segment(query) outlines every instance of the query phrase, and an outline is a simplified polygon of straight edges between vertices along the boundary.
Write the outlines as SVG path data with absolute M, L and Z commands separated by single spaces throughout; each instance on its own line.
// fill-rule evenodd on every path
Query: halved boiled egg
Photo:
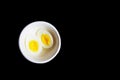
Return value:
M 35 36 L 29 35 L 31 36 L 27 36 L 26 41 L 26 47 L 29 52 L 33 55 L 39 55 L 42 51 L 42 45 L 40 44 L 40 40 Z
M 49 48 L 53 46 L 53 38 L 51 34 L 46 30 L 41 30 L 43 31 L 38 31 L 38 36 L 43 47 L 44 48 Z

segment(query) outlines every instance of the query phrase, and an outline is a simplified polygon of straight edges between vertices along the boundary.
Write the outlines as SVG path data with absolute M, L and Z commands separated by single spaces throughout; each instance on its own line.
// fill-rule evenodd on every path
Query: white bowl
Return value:
M 34 22 L 33 22 L 27 25 L 22 31 L 19 38 L 19 47 L 21 52 L 25 58 L 31 62 L 36 63 L 46 63 L 50 61 L 54 58 L 55 58 L 55 57 L 59 52 L 61 45 L 61 39 L 59 34 L 56 28 L 51 24 L 47 22 L 43 21 L 36 21 Z M 26 36 L 30 34 L 35 34 L 36 35 L 37 30 L 46 30 L 51 33 L 52 37 L 53 35 L 53 42 L 54 40 L 53 45 L 50 49 L 43 49 L 39 56 L 35 57 L 35 56 L 29 54 L 29 53 L 26 49 L 25 42 Z

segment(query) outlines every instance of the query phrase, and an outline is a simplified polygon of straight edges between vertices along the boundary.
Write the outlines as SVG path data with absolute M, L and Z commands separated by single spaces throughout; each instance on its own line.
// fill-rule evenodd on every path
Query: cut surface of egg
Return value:
M 53 43 L 53 37 L 52 36 L 48 31 L 44 30 L 43 31 L 39 31 L 38 34 L 38 36 L 40 40 L 43 47 L 44 48 L 48 48 L 52 47 Z
M 29 52 L 33 55 L 39 55 L 41 53 L 42 49 L 42 44 L 41 46 L 40 41 L 37 37 L 33 36 L 28 36 L 26 39 L 26 47 Z

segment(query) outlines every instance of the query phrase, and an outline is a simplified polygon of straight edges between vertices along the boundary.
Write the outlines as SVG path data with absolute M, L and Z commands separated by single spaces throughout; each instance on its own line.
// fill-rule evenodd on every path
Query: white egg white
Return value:
M 31 35 L 28 36 L 27 34 L 25 44 L 26 45 L 26 49 L 28 52 L 28 54 L 30 54 L 34 56 L 39 56 L 42 51 L 42 44 L 41 46 L 40 41 L 36 36 L 31 34 Z M 29 42 L 32 40 L 34 40 L 38 42 L 38 47 L 39 45 L 38 50 L 37 52 L 32 52 L 29 48 Z
M 53 37 L 52 36 L 47 30 L 43 29 L 42 30 L 38 30 L 37 33 L 37 35 L 43 48 L 51 48 L 53 45 Z M 45 45 L 41 40 L 41 35 L 44 34 L 48 34 L 50 37 L 50 41 L 51 39 L 50 45 Z

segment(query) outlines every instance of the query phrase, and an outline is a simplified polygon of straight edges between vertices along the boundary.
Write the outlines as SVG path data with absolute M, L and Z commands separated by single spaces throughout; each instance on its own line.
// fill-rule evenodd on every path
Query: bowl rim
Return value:
M 20 51 L 25 58 L 29 61 L 33 63 L 42 64 L 42 63 L 46 63 L 50 61 L 55 58 L 58 53 L 59 53 L 61 46 L 61 39 L 60 35 L 58 31 L 55 27 L 55 25 L 54 27 L 51 23 L 44 21 L 36 21 L 32 22 L 25 26 L 22 30 L 19 37 L 18 44 Z M 37 61 L 25 55 L 20 46 L 21 44 L 20 43 L 20 39 L 22 34 L 26 27 L 27 28 L 29 25 L 34 24 L 36 23 L 42 23 L 50 25 L 48 26 L 50 27 L 55 31 L 57 36 L 58 36 L 58 45 L 59 43 L 57 50 L 54 55 L 50 58 L 44 61 Z

